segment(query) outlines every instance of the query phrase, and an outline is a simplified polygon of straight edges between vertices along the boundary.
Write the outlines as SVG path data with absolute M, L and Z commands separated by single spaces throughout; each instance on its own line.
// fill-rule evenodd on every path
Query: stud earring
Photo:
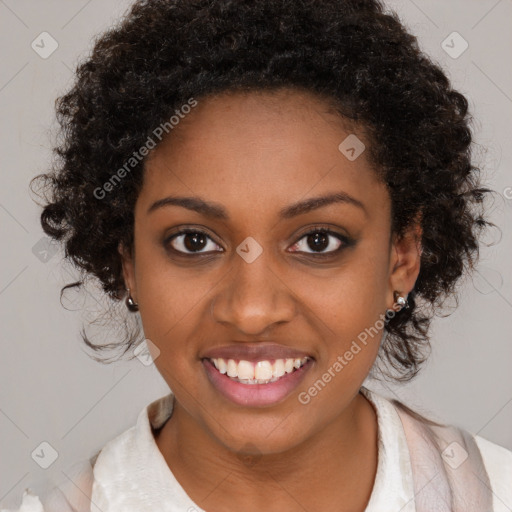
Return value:
M 401 295 L 401 292 L 395 290 L 394 295 L 394 299 L 397 304 L 401 306 L 401 309 L 404 308 L 406 309 L 409 308 L 409 304 L 407 298 L 407 294 L 405 297 Z
M 400 308 L 396 310 L 395 308 L 386 310 L 386 323 L 398 313 L 401 309 L 406 308 L 406 309 L 410 307 L 407 298 L 407 294 L 405 297 L 400 294 L 402 293 L 398 291 L 394 291 L 393 295 L 395 304 L 399 304 Z
M 134 312 L 138 311 L 139 309 L 138 304 L 132 299 L 129 288 L 126 289 L 128 295 L 127 296 L 125 302 L 127 307 L 129 311 Z

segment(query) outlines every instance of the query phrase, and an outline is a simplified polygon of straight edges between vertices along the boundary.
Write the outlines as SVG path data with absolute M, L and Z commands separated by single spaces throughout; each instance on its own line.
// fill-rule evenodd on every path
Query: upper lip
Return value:
M 268 342 L 249 343 L 245 342 L 236 342 L 238 343 L 214 348 L 205 352 L 202 358 L 214 359 L 218 358 L 253 361 L 279 359 L 312 357 L 311 355 L 303 351 L 292 348 L 284 345 Z

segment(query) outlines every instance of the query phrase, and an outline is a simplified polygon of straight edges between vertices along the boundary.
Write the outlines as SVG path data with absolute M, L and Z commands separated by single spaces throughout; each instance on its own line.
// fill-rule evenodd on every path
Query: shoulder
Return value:
M 410 408 L 399 400 L 389 399 L 372 391 L 370 396 L 380 409 L 388 411 L 392 408 L 397 414 L 393 426 L 398 437 L 404 436 L 411 463 L 412 472 L 416 485 L 427 485 L 435 475 L 443 475 L 436 480 L 437 490 L 449 497 L 451 493 L 464 510 L 487 510 L 492 500 L 492 512 L 510 512 L 512 508 L 512 451 L 489 441 L 456 425 L 438 423 Z
M 27 488 L 23 493 L 22 498 L 22 503 L 18 509 L 9 509 L 1 508 L 0 512 L 44 512 L 43 506 L 38 496 L 31 493 L 30 489 Z
M 93 494 L 93 487 L 99 499 L 105 491 L 104 483 L 118 482 L 122 486 L 127 476 L 126 467 L 144 467 L 146 462 L 143 457 L 156 450 L 151 431 L 152 427 L 158 428 L 169 418 L 172 411 L 173 395 L 169 394 L 154 401 L 140 411 L 135 425 L 128 428 L 105 444 L 102 449 L 89 459 L 82 460 L 72 466 L 65 471 L 66 478 L 58 485 L 43 481 L 43 492 L 36 496 L 29 487 L 23 492 L 21 506 L 16 509 L 8 509 L 0 507 L 0 512 L 98 512 L 99 510 L 91 501 Z
M 35 495 L 30 488 L 26 488 L 23 493 L 20 507 L 16 509 L 8 509 L 0 508 L 0 512 L 97 512 L 91 504 L 92 489 L 94 480 L 93 471 L 93 466 L 96 456 L 90 459 L 86 459 L 76 463 L 64 471 L 65 478 L 57 485 L 53 482 L 45 481 L 42 485 L 43 490 L 39 495 Z
M 413 430 L 421 435 L 439 453 L 453 491 L 460 495 L 459 499 L 464 500 L 463 495 L 474 496 L 477 500 L 488 494 L 493 503 L 493 512 L 503 512 L 512 510 L 512 451 L 455 425 L 437 423 L 423 416 L 397 401 L 393 401 L 406 428 L 407 434 L 411 434 Z M 416 447 L 420 444 L 416 442 L 412 445 Z
M 495 499 L 495 512 L 508 511 L 512 510 L 512 451 L 490 441 L 477 435 L 474 438 L 479 449 L 488 475 L 490 480 Z

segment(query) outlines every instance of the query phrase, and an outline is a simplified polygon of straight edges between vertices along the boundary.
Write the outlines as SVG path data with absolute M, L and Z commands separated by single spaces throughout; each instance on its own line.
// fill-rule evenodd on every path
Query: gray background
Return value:
M 66 480 L 66 469 L 79 460 L 89 457 L 109 440 L 134 424 L 139 410 L 169 390 L 153 366 L 146 366 L 137 360 L 101 366 L 88 357 L 78 335 L 82 321 L 90 316 L 65 310 L 59 302 L 59 287 L 73 279 L 72 269 L 62 265 L 61 254 L 47 247 L 39 222 L 39 209 L 28 193 L 28 182 L 35 174 L 45 171 L 51 157 L 51 137 L 55 132 L 53 101 L 70 86 L 75 62 L 92 48 L 92 36 L 109 27 L 131 2 L 118 0 L 59 1 L 0 0 L 2 66 L 0 71 L 1 143 L 0 233 L 2 241 L 0 275 L 0 310 L 2 330 L 2 356 L 0 360 L 0 502 L 5 506 L 18 506 L 24 487 L 31 486 L 37 493 L 49 479 L 57 484 Z M 450 317 L 436 320 L 433 326 L 433 351 L 428 365 L 416 380 L 403 386 L 369 383 L 370 387 L 403 400 L 418 411 L 462 427 L 512 450 L 512 264 L 512 198 L 511 145 L 512 101 L 511 32 L 512 0 L 468 0 L 448 1 L 403 0 L 387 2 L 418 37 L 422 48 L 445 68 L 455 87 L 468 96 L 474 119 L 476 161 L 485 168 L 489 185 L 499 193 L 490 218 L 502 228 L 502 234 L 488 239 L 500 242 L 482 250 L 477 274 L 463 284 L 460 306 Z M 30 455 L 45 440 L 58 452 L 58 458 L 47 470 L 40 468 Z M 31 47 L 31 43 L 45 30 L 59 43 L 56 51 L 44 60 Z M 467 50 L 455 59 L 442 48 L 443 41 L 455 30 L 470 44 Z M 457 51 L 461 45 L 447 41 Z M 96 304 L 90 295 L 87 304 Z

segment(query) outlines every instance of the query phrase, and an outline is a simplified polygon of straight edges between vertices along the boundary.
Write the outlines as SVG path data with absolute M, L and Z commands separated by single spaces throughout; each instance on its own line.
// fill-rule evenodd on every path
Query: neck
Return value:
M 241 455 L 230 450 L 211 436 L 176 402 L 172 416 L 155 436 L 156 443 L 175 477 L 194 502 L 209 512 L 225 512 L 242 509 L 247 512 L 259 510 L 273 511 L 336 510 L 364 511 L 371 495 L 377 467 L 377 418 L 374 408 L 363 395 L 358 393 L 341 415 L 323 429 L 292 449 L 275 454 L 255 455 Z

